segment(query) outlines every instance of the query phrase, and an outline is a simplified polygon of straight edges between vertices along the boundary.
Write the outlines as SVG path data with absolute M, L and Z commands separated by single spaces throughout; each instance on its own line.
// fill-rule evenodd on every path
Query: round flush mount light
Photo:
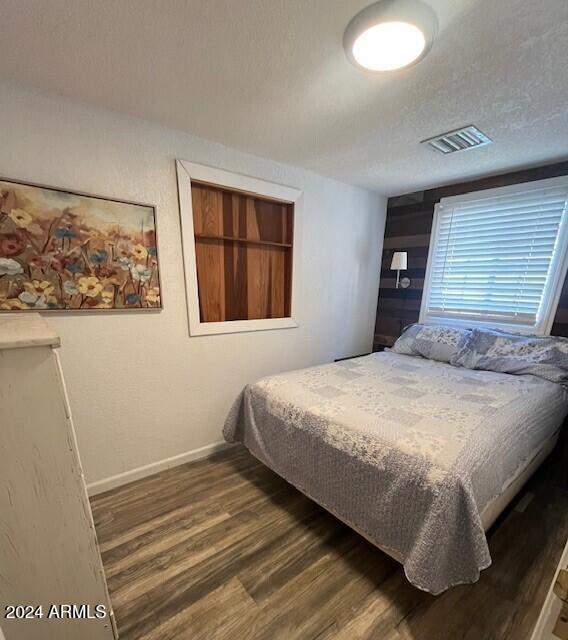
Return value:
M 369 6 L 356 15 L 347 26 L 344 36 L 344 46 L 348 59 L 358 67 L 373 72 L 384 72 L 407 67 L 417 63 L 424 58 L 431 48 L 437 31 L 437 18 L 432 9 L 419 0 L 382 0 Z

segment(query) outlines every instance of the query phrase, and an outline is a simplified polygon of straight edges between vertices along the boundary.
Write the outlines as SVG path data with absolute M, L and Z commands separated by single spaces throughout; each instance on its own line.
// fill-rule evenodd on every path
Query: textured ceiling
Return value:
M 568 156 L 568 0 L 429 0 L 440 20 L 440 32 L 431 52 L 417 67 L 379 77 L 366 75 L 347 63 L 340 43 L 347 21 L 369 1 L 359 0 L 0 0 L 0 77 L 50 93 L 132 114 L 260 155 L 307 168 L 344 181 L 369 187 L 390 195 Z M 424 138 L 473 122 L 496 141 L 491 146 L 443 158 L 418 143 Z

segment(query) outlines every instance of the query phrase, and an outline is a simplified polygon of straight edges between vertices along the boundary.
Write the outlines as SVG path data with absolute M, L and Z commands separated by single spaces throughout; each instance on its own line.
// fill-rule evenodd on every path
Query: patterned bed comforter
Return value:
M 368 539 L 401 562 L 411 584 L 435 594 L 457 584 L 477 581 L 480 571 L 490 565 L 491 560 L 480 516 L 487 503 L 500 493 L 505 482 L 561 424 L 568 410 L 565 391 L 559 385 L 528 375 L 520 376 L 459 368 L 425 359 L 387 352 L 268 377 L 246 387 L 233 406 L 223 429 L 226 440 L 242 442 L 261 461 L 324 507 L 363 533 Z

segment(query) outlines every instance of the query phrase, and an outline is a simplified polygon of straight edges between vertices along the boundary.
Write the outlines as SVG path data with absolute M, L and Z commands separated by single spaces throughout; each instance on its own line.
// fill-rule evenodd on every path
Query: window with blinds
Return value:
M 421 313 L 421 322 L 451 321 L 458 324 L 503 326 L 521 331 L 542 334 L 549 332 L 566 272 L 568 179 L 564 177 L 484 191 L 441 200 L 435 211 Z

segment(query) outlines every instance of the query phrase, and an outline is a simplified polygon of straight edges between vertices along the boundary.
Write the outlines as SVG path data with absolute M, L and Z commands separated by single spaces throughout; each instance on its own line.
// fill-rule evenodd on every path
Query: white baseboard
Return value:
M 225 442 L 218 442 L 146 465 L 88 484 L 87 485 L 87 491 L 89 496 L 93 496 L 117 487 L 170 468 L 192 461 L 204 458 L 235 445 Z

